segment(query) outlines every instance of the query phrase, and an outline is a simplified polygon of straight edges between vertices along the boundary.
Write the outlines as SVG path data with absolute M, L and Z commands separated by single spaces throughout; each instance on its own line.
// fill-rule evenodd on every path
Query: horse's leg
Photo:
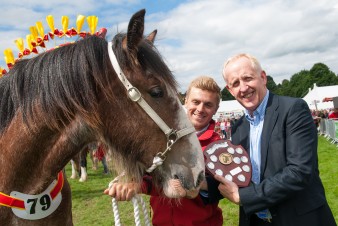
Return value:
M 105 155 L 104 157 L 103 155 L 102 162 L 104 169 L 104 174 L 108 175 L 107 174 L 109 173 L 107 164 L 106 159 Z
M 77 176 L 78 171 L 76 169 L 76 164 L 72 158 L 71 163 L 72 169 L 72 173 L 70 177 L 70 179 L 75 179 Z
M 87 180 L 87 158 L 86 160 L 87 156 L 88 148 L 83 149 L 80 153 L 80 159 L 81 171 L 81 175 L 79 181 L 79 182 L 83 182 Z
M 76 154 L 72 159 L 71 161 L 72 169 L 72 174 L 70 178 L 73 179 L 77 178 L 77 174 L 79 177 L 81 173 L 80 170 L 80 154 Z
M 98 168 L 98 161 L 97 157 L 94 156 L 95 150 L 90 150 L 90 156 L 92 163 L 92 168 L 95 172 Z

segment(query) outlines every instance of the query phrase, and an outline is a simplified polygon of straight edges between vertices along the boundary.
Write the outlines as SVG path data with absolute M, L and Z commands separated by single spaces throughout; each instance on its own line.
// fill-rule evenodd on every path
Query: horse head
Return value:
M 109 53 L 115 73 L 119 76 L 121 81 L 114 81 L 110 88 L 115 94 L 127 100 L 124 105 L 118 104 L 114 107 L 119 109 L 120 114 L 116 116 L 116 108 L 102 116 L 105 134 L 103 139 L 113 153 L 114 164 L 135 180 L 139 180 L 147 169 L 153 177 L 153 183 L 157 186 L 163 188 L 164 193 L 169 197 L 180 197 L 170 181 L 178 179 L 185 190 L 196 190 L 204 177 L 204 161 L 199 141 L 178 97 L 176 82 L 171 72 L 154 46 L 154 42 L 156 35 L 156 30 L 146 37 L 143 36 L 145 10 L 141 10 L 131 17 L 126 35 L 121 33 L 116 35 L 109 46 Z M 105 99 L 99 106 L 106 109 L 109 104 Z M 154 158 L 162 160 L 161 165 L 153 164 Z M 116 126 L 119 130 L 119 138 L 116 134 Z M 112 125 L 113 121 L 120 126 Z

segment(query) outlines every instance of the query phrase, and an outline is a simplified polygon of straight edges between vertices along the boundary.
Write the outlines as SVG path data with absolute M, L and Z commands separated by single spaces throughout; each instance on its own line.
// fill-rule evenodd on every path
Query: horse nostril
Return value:
M 197 187 L 201 184 L 205 177 L 204 175 L 204 171 L 201 171 L 198 176 L 196 183 L 196 186 L 194 187 Z

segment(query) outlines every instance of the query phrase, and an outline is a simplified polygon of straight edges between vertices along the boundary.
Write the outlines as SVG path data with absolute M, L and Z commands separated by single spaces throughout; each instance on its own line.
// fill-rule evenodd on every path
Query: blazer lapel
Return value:
M 240 141 L 238 143 L 242 144 L 243 148 L 247 151 L 248 155 L 250 155 L 250 125 L 248 121 L 243 116 L 243 122 L 242 120 L 243 126 L 240 127 Z
M 265 114 L 264 121 L 263 129 L 261 139 L 261 173 L 260 178 L 262 179 L 263 177 L 266 164 L 268 148 L 271 134 L 276 123 L 278 116 L 278 112 L 277 110 L 279 105 L 278 101 L 278 97 L 273 94 L 270 92 Z

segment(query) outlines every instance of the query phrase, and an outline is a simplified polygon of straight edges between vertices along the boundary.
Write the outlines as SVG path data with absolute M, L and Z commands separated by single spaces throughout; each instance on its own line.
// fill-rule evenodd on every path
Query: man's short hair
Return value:
M 231 62 L 241 58 L 247 58 L 251 63 L 252 68 L 258 72 L 259 74 L 262 70 L 262 69 L 261 65 L 257 59 L 253 56 L 249 54 L 244 53 L 240 53 L 226 60 L 223 66 L 222 74 L 225 81 L 227 84 L 227 78 L 225 76 L 225 70 L 228 64 Z
M 214 93 L 217 93 L 217 102 L 218 106 L 221 99 L 221 89 L 215 81 L 214 79 L 208 76 L 200 76 L 191 81 L 186 94 L 186 98 L 188 98 L 191 90 L 192 88 L 193 87 L 204 90 Z

